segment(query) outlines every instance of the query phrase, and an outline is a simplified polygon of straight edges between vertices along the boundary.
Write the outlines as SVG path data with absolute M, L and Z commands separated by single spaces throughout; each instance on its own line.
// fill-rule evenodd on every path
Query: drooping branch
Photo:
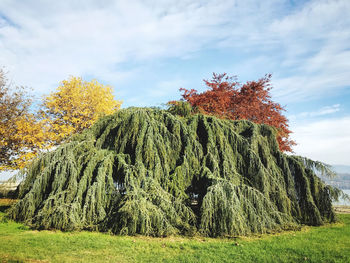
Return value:
M 301 224 L 320 225 L 326 222 L 332 222 L 336 219 L 331 204 L 331 194 L 329 188 L 309 169 L 299 157 L 289 156 L 280 151 L 276 139 L 276 130 L 266 125 L 260 125 L 247 121 L 238 121 L 226 120 L 200 114 L 185 114 L 174 111 L 144 108 L 129 108 L 103 118 L 94 125 L 55 150 L 39 157 L 27 168 L 25 180 L 20 185 L 18 193 L 21 200 L 12 208 L 11 217 L 16 220 L 25 222 L 34 228 L 43 229 L 79 230 L 83 229 L 107 231 L 118 234 L 162 236 L 173 234 L 192 234 L 197 233 L 210 236 L 236 235 L 274 231 L 297 227 Z

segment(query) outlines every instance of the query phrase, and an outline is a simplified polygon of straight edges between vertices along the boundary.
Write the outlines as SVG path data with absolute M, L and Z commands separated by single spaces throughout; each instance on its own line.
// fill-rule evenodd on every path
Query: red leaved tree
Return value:
M 236 81 L 236 77 L 229 77 L 226 73 L 222 74 L 217 74 L 213 73 L 213 78 L 210 80 L 204 80 L 209 89 L 207 91 L 200 93 L 193 89 L 189 90 L 182 88 L 179 90 L 183 92 L 182 97 L 194 107 L 198 109 L 205 114 L 209 114 L 224 118 L 235 120 L 245 119 L 257 123 L 263 123 L 277 128 L 277 138 L 280 150 L 292 152 L 291 147 L 296 143 L 289 139 L 290 131 L 288 127 L 288 119 L 281 113 L 286 110 L 279 104 L 271 100 L 270 91 L 272 87 L 270 83 L 271 79 L 270 74 L 256 81 L 249 81 L 243 85 Z

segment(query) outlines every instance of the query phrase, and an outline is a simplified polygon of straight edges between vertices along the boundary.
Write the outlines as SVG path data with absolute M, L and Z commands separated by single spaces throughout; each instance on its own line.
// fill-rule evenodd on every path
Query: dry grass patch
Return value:
M 350 214 L 350 206 L 342 205 L 335 205 L 334 208 L 336 213 L 346 214 Z

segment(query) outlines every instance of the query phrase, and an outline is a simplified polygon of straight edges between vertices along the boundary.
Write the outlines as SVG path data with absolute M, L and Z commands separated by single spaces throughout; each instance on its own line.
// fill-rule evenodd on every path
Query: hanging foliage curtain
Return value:
M 265 125 L 258 125 L 248 121 L 230 121 L 200 114 L 176 114 L 172 111 L 144 108 L 128 108 L 102 119 L 91 128 L 76 136 L 69 142 L 52 151 L 41 156 L 23 171 L 25 178 L 18 190 L 20 200 L 13 208 L 10 215 L 14 220 L 23 221 L 34 228 L 43 229 L 79 230 L 85 229 L 111 232 L 117 234 L 163 236 L 174 234 L 190 234 L 198 233 L 208 236 L 241 235 L 294 228 L 301 224 L 318 225 L 335 221 L 335 216 L 331 204 L 331 189 L 322 182 L 300 157 L 290 156 L 279 151 L 274 129 Z

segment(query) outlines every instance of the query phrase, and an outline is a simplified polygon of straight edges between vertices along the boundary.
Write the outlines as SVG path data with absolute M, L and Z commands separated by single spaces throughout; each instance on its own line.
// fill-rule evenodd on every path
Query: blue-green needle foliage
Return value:
M 274 129 L 265 125 L 258 125 L 248 121 L 230 121 L 200 114 L 176 114 L 176 111 L 145 108 L 127 108 L 100 120 L 91 128 L 76 136 L 69 142 L 52 151 L 41 156 L 23 171 L 25 178 L 18 190 L 20 200 L 11 210 L 10 217 L 37 229 L 81 230 L 85 229 L 130 235 L 138 234 L 154 236 L 164 236 L 174 234 L 217 236 L 227 236 L 278 231 L 297 227 L 301 224 L 318 225 L 336 220 L 331 204 L 331 189 L 321 181 L 300 157 L 290 156 L 279 151 Z

